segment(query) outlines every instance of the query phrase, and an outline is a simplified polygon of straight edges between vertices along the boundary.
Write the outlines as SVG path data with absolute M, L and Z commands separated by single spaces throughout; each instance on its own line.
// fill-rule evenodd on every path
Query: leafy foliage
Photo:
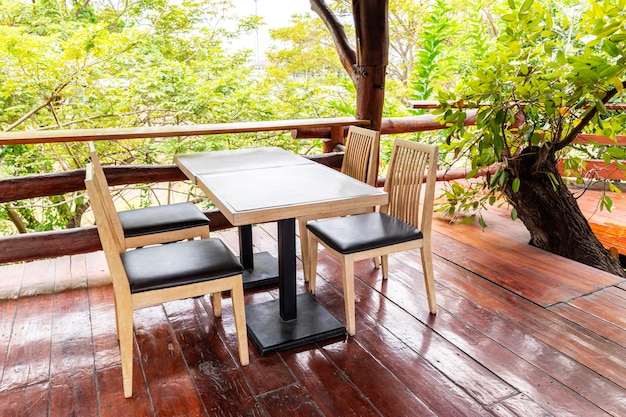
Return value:
M 121 127 L 190 123 L 214 123 L 244 120 L 265 120 L 278 118 L 263 91 L 263 83 L 248 65 L 249 51 L 228 53 L 224 47 L 239 28 L 254 29 L 256 22 L 244 21 L 240 27 L 228 30 L 223 20 L 235 21 L 228 14 L 231 7 L 230 1 L 186 1 L 175 4 L 161 0 L 130 3 L 67 3 L 51 0 L 29 4 L 18 0 L 0 0 L 0 86 L 0 126 L 3 131 L 22 129 Z M 122 141 L 99 146 L 105 163 L 171 163 L 172 153 L 248 146 L 266 138 L 252 135 L 237 139 L 227 136 L 209 138 L 172 138 L 150 141 Z M 5 206 L 0 216 L 7 220 L 0 225 L 0 233 L 12 233 L 14 223 L 22 231 L 72 227 L 80 224 L 84 201 L 80 194 L 13 203 Z M 40 146 L 8 146 L 0 150 L 3 175 L 15 176 L 75 169 L 83 166 L 87 156 L 86 146 L 79 144 Z M 288 142 L 286 136 L 267 138 L 270 143 Z
M 475 70 L 461 81 L 455 90 L 439 95 L 444 107 L 439 113 L 443 121 L 451 126 L 450 135 L 442 149 L 443 158 L 452 166 L 468 166 L 467 178 L 472 178 L 480 169 L 492 168 L 493 174 L 484 177 L 485 181 L 471 182 L 465 192 L 453 191 L 453 198 L 441 207 L 446 214 L 455 214 L 458 210 L 479 209 L 498 200 L 493 198 L 506 190 L 517 192 L 524 183 L 516 161 L 530 150 L 541 153 L 540 163 L 564 156 L 578 132 L 583 131 L 612 137 L 624 127 L 624 117 L 606 110 L 605 103 L 609 98 L 622 96 L 624 74 L 626 29 L 623 0 L 612 0 L 584 3 L 547 3 L 530 0 L 519 2 L 510 0 L 496 9 L 500 16 L 498 28 L 499 35 L 481 59 L 475 63 Z M 476 125 L 472 128 L 463 127 L 467 107 L 476 110 Z M 604 154 L 607 159 L 624 157 L 622 150 L 611 150 Z M 551 178 L 556 186 L 561 179 Z

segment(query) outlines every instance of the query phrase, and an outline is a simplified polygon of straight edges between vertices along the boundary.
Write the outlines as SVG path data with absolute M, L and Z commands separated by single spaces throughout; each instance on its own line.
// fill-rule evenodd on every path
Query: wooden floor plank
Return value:
M 561 303 L 554 306 L 550 307 L 550 312 L 551 311 L 586 329 L 593 329 L 601 336 L 621 346 L 626 346 L 626 330 L 608 322 L 602 318 L 597 317 L 585 311 L 566 303 Z
M 466 244 L 476 246 L 487 252 L 495 252 L 500 256 L 505 256 L 514 263 L 519 263 L 519 259 L 524 259 L 523 266 L 537 271 L 566 286 L 575 288 L 580 294 L 588 293 L 608 285 L 612 285 L 621 280 L 615 276 L 576 262 L 563 262 L 563 258 L 534 247 L 528 245 L 530 236 L 520 220 L 512 221 L 508 213 L 502 209 L 491 210 L 489 218 L 489 226 L 483 231 L 477 223 L 461 225 L 452 225 L 439 221 L 434 223 L 437 230 L 443 233 L 449 233 Z M 506 241 L 506 245 L 501 244 Z M 456 229 L 457 233 L 453 233 Z
M 0 383 L 2 381 L 8 349 L 12 333 L 17 305 L 17 301 L 21 287 L 25 267 L 25 263 L 2 266 L 0 268 Z
M 346 376 L 344 372 L 336 367 L 319 349 L 301 349 L 280 353 L 286 363 L 294 374 L 298 381 L 298 385 L 304 388 L 311 399 L 320 409 L 324 416 L 338 415 L 349 417 L 374 417 L 380 416 L 379 412 L 374 408 L 366 394 L 360 391 Z
M 97 287 L 105 285 L 111 285 L 111 280 L 103 251 L 99 251 L 86 254 L 86 264 L 89 272 L 88 275 L 88 287 Z
M 626 303 L 626 290 L 616 287 L 609 287 L 604 290 L 604 293 L 609 294 L 611 294 L 613 299 L 614 299 L 617 306 L 623 307 Z
M 335 343 L 324 346 L 323 351 L 349 379 L 352 383 L 356 385 L 364 395 L 383 416 L 404 416 L 417 415 L 426 417 L 436 415 L 421 399 L 416 396 L 392 373 L 364 349 L 355 340 L 350 340 L 346 343 Z
M 623 329 L 626 329 L 626 308 L 620 306 L 598 293 L 587 296 L 578 298 L 569 302 L 569 304 L 606 321 Z
M 370 354 L 376 358 L 405 384 L 408 388 L 434 411 L 438 416 L 489 416 L 483 405 L 437 369 L 428 361 L 406 345 L 399 339 L 383 328 L 379 326 L 365 331 L 359 336 L 358 340 Z
M 269 392 L 259 397 L 259 399 L 271 417 L 297 416 L 320 417 L 324 417 L 324 415 L 307 393 L 305 388 L 297 384 L 293 384 L 283 388 Z
M 137 357 L 135 356 L 133 360 L 133 396 L 130 398 L 124 398 L 122 383 L 121 365 L 96 370 L 97 386 L 97 395 L 99 403 L 99 412 L 101 417 L 120 417 L 153 416 L 162 415 L 160 410 L 154 408 L 151 397 L 147 391 L 145 380 Z
M 499 345 L 492 342 L 491 343 L 484 339 L 485 336 L 478 334 L 472 338 L 477 339 L 473 342 L 481 345 L 481 350 L 486 351 L 490 350 L 487 347 L 493 344 L 496 350 L 492 352 L 493 358 L 497 358 L 498 362 L 502 361 L 503 357 L 507 358 L 504 362 L 512 361 L 513 364 L 518 359 L 509 352 L 503 351 L 500 352 L 500 356 L 505 355 L 502 357 L 498 357 Z M 395 284 L 396 280 L 392 274 L 397 274 L 397 269 L 398 265 L 394 268 L 390 267 L 390 279 L 386 289 L 386 295 L 390 296 L 392 294 L 407 294 L 409 299 L 413 286 L 415 286 L 413 280 L 410 278 L 405 288 L 394 292 L 389 289 Z M 419 310 L 420 307 L 416 308 L 412 306 L 420 303 L 414 303 L 415 300 L 393 300 L 411 311 Z M 525 380 L 520 386 L 519 381 L 517 386 L 524 387 L 532 387 L 532 380 Z M 512 328 L 507 326 L 501 331 L 501 335 L 508 335 Z M 489 329 L 498 320 L 495 318 L 486 323 L 486 328 Z M 541 376 L 540 372 L 538 373 L 539 369 L 533 372 L 531 368 L 527 372 Z M 488 362 L 481 362 L 491 369 L 492 365 Z M 434 323 L 440 323 L 440 319 L 439 314 Z M 447 324 L 450 320 L 446 319 L 441 321 L 441 323 Z M 468 337 L 463 337 L 462 340 L 472 340 Z M 452 326 L 461 329 L 462 325 Z M 574 401 L 581 399 L 575 396 L 574 395 Z M 523 361 L 520 366 L 524 366 L 526 365 Z M 419 264 L 417 259 L 413 264 Z M 468 317 L 475 317 L 471 314 L 468 314 Z M 554 395 L 559 395 L 558 389 Z M 450 271 L 448 271 L 445 275 L 450 275 Z M 513 379 L 512 383 L 516 381 Z M 456 308 L 456 304 L 453 304 Z M 403 319 L 401 322 L 405 322 Z M 417 312 L 413 314 L 418 314 Z M 453 338 L 449 340 L 455 339 Z M 498 372 L 499 376 L 500 372 Z
M 360 279 L 355 282 L 357 305 L 357 331 L 355 339 L 360 340 L 362 334 L 377 325 L 382 325 L 411 348 L 422 356 L 440 372 L 468 392 L 482 404 L 492 404 L 515 393 L 515 391 L 489 370 L 485 368 L 448 341 L 432 331 L 430 327 L 439 317 L 429 315 L 425 298 L 421 301 L 416 293 L 423 292 L 422 282 L 418 287 L 405 288 L 400 289 L 400 294 L 408 291 L 411 307 L 398 305 L 398 299 L 394 303 L 385 301 L 394 297 L 397 279 L 392 278 L 400 272 L 390 264 L 390 279 L 385 283 L 380 282 L 378 293 L 369 285 L 362 284 Z M 317 296 L 332 313 L 344 320 L 343 309 L 343 301 L 335 296 L 339 302 L 328 304 L 334 287 L 318 287 Z M 319 271 L 322 277 L 335 280 L 340 280 L 341 273 L 337 265 L 331 262 L 327 257 L 323 256 L 324 262 Z M 372 263 L 362 263 L 359 267 L 372 271 Z M 366 275 L 355 268 L 360 278 Z M 379 272 L 375 272 L 369 277 L 375 278 Z M 409 272 L 411 279 L 414 274 Z M 339 287 L 340 283 L 334 283 Z
M 259 395 L 273 391 L 297 382 L 292 372 L 279 354 L 263 356 L 262 357 L 249 339 L 249 346 L 250 364 L 242 369 L 254 394 Z M 223 313 L 221 319 L 221 325 L 218 330 L 225 344 L 226 349 L 228 350 L 233 358 L 238 358 L 237 341 L 231 300 L 227 298 L 222 301 Z M 270 292 L 275 292 L 275 289 L 269 291 L 259 290 L 246 293 L 246 304 L 253 302 L 261 302 L 273 300 L 275 296 L 271 296 Z M 205 305 L 205 310 L 210 311 L 210 305 L 206 302 L 207 298 L 205 295 L 202 300 Z
M 103 369 L 115 366 L 119 366 L 121 360 L 120 355 L 116 329 L 114 297 L 112 286 L 102 286 L 90 287 L 88 291 L 90 314 L 92 318 L 91 324 L 91 328 L 94 351 L 94 365 L 97 370 Z M 87 275 L 91 277 L 91 269 L 88 263 Z
M 499 417 L 515 417 L 538 416 L 544 417 L 555 416 L 555 414 L 550 413 L 538 405 L 525 395 L 520 394 L 505 400 L 497 404 L 493 405 L 490 409 L 492 413 Z
M 617 415 L 626 414 L 626 403 L 619 398 L 624 389 L 602 377 L 592 370 L 574 360 L 554 347 L 547 344 L 507 320 L 494 314 L 490 311 L 465 299 L 461 302 L 453 302 L 459 297 L 445 288 L 438 288 L 438 293 L 442 296 L 444 305 L 452 306 L 450 312 L 464 321 L 527 362 L 539 369 L 564 386 L 573 387 L 573 391 L 595 404 L 601 404 L 604 410 Z M 446 297 L 454 301 L 446 303 Z M 537 397 L 527 393 L 532 399 Z
M 324 342 L 262 357 L 250 343 L 250 366 L 240 367 L 230 297 L 225 294 L 222 318 L 213 318 L 210 297 L 178 301 L 136 311 L 133 398 L 123 398 L 119 348 L 116 336 L 113 294 L 103 252 L 0 267 L 0 289 L 7 299 L 0 301 L 0 416 L 48 415 L 133 416 L 193 415 L 206 416 L 418 416 L 579 416 L 626 415 L 626 327 L 623 321 L 626 298 L 626 281 L 527 246 L 528 233 L 495 210 L 485 231 L 442 223 L 436 226 L 434 263 L 438 308 L 437 316 L 429 315 L 418 251 L 407 251 L 390 257 L 390 279 L 384 282 L 370 261 L 358 262 L 355 268 L 357 335 L 346 340 Z M 321 251 L 316 297 L 340 321 L 345 320 L 340 265 Z M 276 254 L 276 223 L 253 227 L 254 250 Z M 275 299 L 279 293 L 272 287 L 246 292 L 247 304 Z M 238 252 L 237 229 L 212 234 L 223 239 Z M 306 292 L 298 259 L 297 292 Z M 602 222 L 626 217 L 621 211 L 612 217 L 602 212 Z
M 52 291 L 54 280 L 54 259 L 29 263 L 25 265 L 23 284 L 18 301 L 10 338 L 0 390 L 10 390 L 48 381 L 50 374 L 50 355 L 53 300 Z
M 52 321 L 50 379 L 50 408 L 58 411 L 60 415 L 79 415 L 90 416 L 98 414 L 97 398 L 93 394 L 95 390 L 95 373 L 91 321 L 86 283 L 87 279 L 85 260 L 84 256 L 57 258 L 56 267 L 54 306 Z
M 133 398 L 125 399 L 123 393 L 121 365 L 121 361 L 115 325 L 115 317 L 113 291 L 111 286 L 96 285 L 88 288 L 89 310 L 91 319 L 91 328 L 93 348 L 94 364 L 96 375 L 96 393 L 99 403 L 99 412 L 101 417 L 136 416 L 154 416 L 154 408 L 146 386 L 136 353 L 134 357 L 133 378 Z M 91 282 L 92 274 L 100 275 L 100 268 L 97 263 L 91 262 L 88 255 L 86 265 L 87 280 Z
M 48 383 L 40 383 L 22 388 L 6 391 L 0 390 L 0 410 L 2 417 L 14 417 L 47 416 L 49 409 L 48 397 L 49 387 Z M 49 415 L 61 415 L 55 414 L 53 410 Z
M 5 367 L 5 363 L 7 359 L 8 348 L 10 343 L 17 305 L 17 300 L 13 299 L 8 299 L 4 300 L 0 300 L 0 383 L 2 380 Z
M 216 327 L 221 327 L 220 320 L 208 315 L 204 305 L 199 299 L 189 299 L 165 304 L 165 309 L 189 368 L 190 375 L 210 416 L 229 416 L 233 415 L 248 416 L 266 416 L 266 411 L 260 408 L 252 393 L 249 382 L 238 364 L 238 356 L 233 357 L 226 347 Z M 268 378 L 273 377 L 268 374 Z
M 471 243 L 464 241 L 460 242 L 455 238 L 436 231 L 433 235 L 433 252 L 441 257 L 491 280 L 498 285 L 541 305 L 546 306 L 582 295 L 580 291 L 557 281 L 544 273 L 530 267 L 528 262 L 510 261 L 502 258 L 490 248 L 482 249 L 480 244 L 475 241 Z
M 626 291 L 616 287 L 608 287 L 595 293 L 598 297 L 603 299 L 610 303 L 617 311 L 622 313 L 622 316 L 626 314 Z
M 452 282 L 453 274 L 447 274 L 446 286 L 464 294 L 468 299 L 472 299 L 487 311 L 498 311 L 498 318 L 505 318 L 510 325 L 505 328 L 506 335 L 513 335 L 517 328 L 523 328 L 529 336 L 522 336 L 518 342 L 498 339 L 500 344 L 507 345 L 529 361 L 569 386 L 587 396 L 599 395 L 603 400 L 596 403 L 609 408 L 617 408 L 624 412 L 626 405 L 615 393 L 623 390 L 623 377 L 618 370 L 623 362 L 621 354 L 615 351 L 624 349 L 584 329 L 580 329 L 540 308 L 523 300 L 507 297 L 504 293 L 500 300 L 488 291 L 497 291 L 483 281 L 476 280 L 475 285 L 468 284 L 467 277 Z M 558 356 L 542 357 L 536 345 L 538 341 L 558 352 Z M 531 351 L 525 354 L 517 349 L 523 342 Z M 494 324 L 493 320 L 484 325 L 486 329 L 492 329 Z M 595 371 L 589 374 L 587 367 Z M 608 379 L 599 378 L 597 373 Z M 482 290 L 488 292 L 481 295 Z M 620 386 L 615 386 L 611 381 Z
M 162 307 L 162 305 L 134 310 L 134 325 L 138 356 L 152 401 L 156 410 L 164 415 L 179 416 L 208 416 L 181 352 L 178 344 L 173 337 L 173 332 Z M 185 393 L 184 397 L 179 396 L 181 392 Z

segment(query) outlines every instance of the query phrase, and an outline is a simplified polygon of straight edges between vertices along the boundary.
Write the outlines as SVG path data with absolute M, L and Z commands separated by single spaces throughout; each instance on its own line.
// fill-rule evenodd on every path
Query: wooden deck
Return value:
M 357 334 L 352 338 L 262 357 L 251 347 L 251 364 L 244 369 L 238 365 L 230 300 L 225 298 L 223 318 L 213 319 L 208 298 L 186 300 L 135 311 L 136 345 L 133 399 L 123 399 L 118 346 L 115 334 L 112 292 L 102 252 L 0 267 L 0 416 L 391 416 L 626 416 L 626 280 L 527 246 L 528 235 L 522 225 L 510 221 L 503 212 L 491 211 L 487 217 L 489 227 L 484 232 L 476 225 L 454 226 L 437 219 L 433 239 L 439 315 L 428 315 L 418 251 L 399 254 L 390 259 L 390 279 L 384 283 L 368 261 L 356 266 Z M 320 260 L 317 299 L 342 321 L 344 316 L 339 264 L 322 253 Z M 276 253 L 275 224 L 255 228 L 254 236 L 256 248 Z M 596 214 L 596 221 L 626 225 L 626 200 L 617 195 L 614 215 Z M 275 288 L 247 294 L 247 304 L 277 297 Z M 234 248 L 237 244 L 236 233 L 229 231 L 219 234 Z M 594 210 L 589 192 L 580 206 L 590 213 Z M 305 291 L 299 271 L 300 291 Z

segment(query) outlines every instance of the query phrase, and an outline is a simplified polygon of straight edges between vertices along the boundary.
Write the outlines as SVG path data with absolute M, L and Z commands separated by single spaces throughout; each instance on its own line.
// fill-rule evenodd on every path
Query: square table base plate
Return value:
M 267 252 L 260 252 L 253 255 L 254 266 L 252 270 L 246 270 L 243 274 L 243 284 L 244 290 L 273 285 L 277 285 L 279 272 L 277 259 Z
M 280 318 L 279 307 L 279 300 L 275 300 L 246 306 L 246 319 L 249 336 L 261 354 L 264 355 L 346 335 L 345 326 L 341 323 L 322 306 L 315 299 L 310 293 L 297 294 L 297 308 L 298 312 L 297 319 L 289 321 L 284 321 Z

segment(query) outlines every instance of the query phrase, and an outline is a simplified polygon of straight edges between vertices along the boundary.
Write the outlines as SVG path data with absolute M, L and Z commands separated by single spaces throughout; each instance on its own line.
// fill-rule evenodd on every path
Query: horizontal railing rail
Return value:
M 294 139 L 325 139 L 324 151 L 328 152 L 341 151 L 341 144 L 346 128 L 351 125 L 368 126 L 370 121 L 351 118 L 328 118 L 324 119 L 289 120 L 208 125 L 151 127 L 147 128 L 97 129 L 85 129 L 56 131 L 35 131 L 0 133 L 0 145 L 66 142 L 79 142 L 93 140 L 112 140 L 240 133 L 289 130 Z M 37 232 L 0 237 L 0 264 L 91 252 L 101 249 L 95 226 L 88 226 L 71 229 L 46 232 Z M 0 204 L 32 198 L 58 195 L 84 190 L 84 168 L 55 173 L 0 179 Z M 162 183 L 186 180 L 186 176 L 174 165 L 154 166 L 105 166 L 107 178 L 112 186 L 145 183 Z M 445 128 L 433 115 L 382 119 L 381 134 L 398 134 L 439 130 Z M 343 155 L 339 153 L 327 153 L 322 155 L 306 156 L 318 162 L 336 168 L 340 168 Z M 233 227 L 218 210 L 206 211 L 213 230 L 220 230 Z M 601 144 L 626 146 L 626 136 L 620 136 L 617 143 L 607 138 L 589 135 L 580 135 L 580 143 L 592 142 Z M 466 170 L 442 172 L 437 178 L 441 181 L 465 178 Z M 473 112 L 468 112 L 466 126 L 474 123 Z
M 0 133 L 0 145 L 50 143 L 132 139 L 142 139 L 168 137 L 214 135 L 238 133 L 248 133 L 269 131 L 294 130 L 321 127 L 333 128 L 353 125 L 362 126 L 369 126 L 371 121 L 347 117 L 332 118 L 304 119 L 251 122 L 239 122 L 215 124 L 183 125 L 174 125 L 128 128 L 109 128 L 58 130 L 35 130 L 16 132 L 8 132 Z
M 257 132 L 286 130 L 294 133 L 300 129 L 321 128 L 333 129 L 336 135 L 343 135 L 344 129 L 351 125 L 366 126 L 371 122 L 348 117 L 296 120 L 287 120 L 204 125 L 182 125 L 136 128 L 86 129 L 66 130 L 41 130 L 0 133 L 0 146 L 20 144 L 31 144 L 133 139 L 202 135 L 236 134 Z M 88 226 L 69 229 L 44 232 L 36 232 L 0 237 L 0 264 L 92 252 L 102 249 L 95 226 Z M 58 195 L 84 190 L 84 168 L 61 172 L 0 179 L 0 204 L 32 198 Z M 159 166 L 105 166 L 107 178 L 112 186 L 121 185 L 178 181 L 187 180 L 186 176 L 174 165 L 163 165 Z M 218 210 L 210 210 L 205 213 L 210 220 L 212 230 L 220 230 L 233 227 Z M 336 168 L 341 167 L 342 153 L 306 156 L 312 160 Z

